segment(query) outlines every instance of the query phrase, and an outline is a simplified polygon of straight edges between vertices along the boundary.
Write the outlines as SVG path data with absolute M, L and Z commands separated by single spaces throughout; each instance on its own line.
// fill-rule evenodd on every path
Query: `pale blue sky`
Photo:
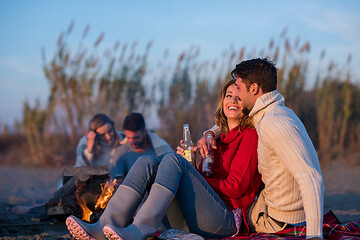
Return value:
M 150 56 L 159 56 L 167 49 L 175 56 L 193 45 L 200 46 L 202 57 L 211 59 L 217 57 L 232 44 L 235 49 L 245 46 L 250 49 L 266 48 L 271 38 L 277 39 L 284 28 L 288 28 L 287 37 L 293 40 L 300 36 L 301 42 L 309 41 L 311 45 L 311 68 L 316 69 L 321 50 L 326 50 L 326 59 L 331 59 L 340 64 L 345 64 L 348 54 L 352 54 L 351 69 L 359 79 L 360 73 L 360 0 L 336 0 L 270 1 L 266 0 L 254 1 L 228 0 L 183 0 L 131 1 L 59 0 L 46 1 L 42 0 L 0 0 L 0 123 L 12 123 L 14 118 L 21 119 L 23 103 L 26 99 L 33 103 L 37 97 L 44 103 L 48 95 L 48 86 L 42 70 L 41 48 L 45 48 L 48 59 L 53 55 L 59 34 L 67 29 L 70 22 L 74 19 L 75 25 L 70 39 L 73 39 L 75 50 L 86 24 L 91 26 L 88 38 L 90 47 L 100 33 L 106 33 L 102 46 L 110 48 L 116 41 L 127 42 L 139 41 L 139 46 L 143 46 L 151 40 L 155 41 Z M 139 47 L 140 53 L 143 48 Z

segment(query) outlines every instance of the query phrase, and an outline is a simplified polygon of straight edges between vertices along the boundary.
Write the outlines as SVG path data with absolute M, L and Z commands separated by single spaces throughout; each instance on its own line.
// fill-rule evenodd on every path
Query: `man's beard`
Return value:
M 133 144 L 131 144 L 134 150 L 135 149 L 143 149 L 145 146 L 147 140 L 146 137 L 148 136 L 144 135 L 143 140 L 141 142 Z
M 144 145 L 145 141 L 142 141 L 142 142 L 134 144 L 132 144 L 132 147 L 135 149 L 142 149 L 143 148 L 145 144 Z

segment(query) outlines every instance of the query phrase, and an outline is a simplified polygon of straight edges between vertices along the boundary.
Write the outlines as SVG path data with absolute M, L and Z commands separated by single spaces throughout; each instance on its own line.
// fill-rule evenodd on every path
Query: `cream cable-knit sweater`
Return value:
M 307 238 L 314 237 L 322 237 L 323 205 L 323 200 L 324 188 L 320 166 L 317 154 L 304 126 L 295 113 L 284 105 L 285 100 L 282 95 L 275 90 L 265 94 L 258 98 L 249 116 L 253 117 L 255 126 L 259 137 L 258 146 L 258 151 L 259 171 L 262 175 L 262 180 L 265 185 L 263 192 L 269 215 L 277 220 L 293 224 L 306 221 Z M 219 131 L 215 131 L 217 136 Z
M 259 171 L 262 175 L 262 179 L 265 185 L 263 192 L 269 215 L 278 220 L 289 223 L 298 223 L 306 220 L 307 238 L 317 236 L 322 238 L 323 204 L 323 200 L 324 188 L 318 156 L 303 124 L 293 111 L 283 105 L 285 101 L 282 95 L 275 90 L 275 91 L 262 95 L 256 102 L 252 110 L 249 115 L 254 118 L 254 124 L 259 136 L 258 149 Z

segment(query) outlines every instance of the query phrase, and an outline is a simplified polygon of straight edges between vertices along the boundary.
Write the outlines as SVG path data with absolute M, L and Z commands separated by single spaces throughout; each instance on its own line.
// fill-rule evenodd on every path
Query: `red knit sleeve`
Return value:
M 242 133 L 242 138 L 240 143 L 238 149 L 234 149 L 236 152 L 233 159 L 231 161 L 230 169 L 227 177 L 224 179 L 206 178 L 206 180 L 211 186 L 221 197 L 230 198 L 240 198 L 248 188 L 253 178 L 257 172 L 258 167 L 257 154 L 258 135 L 254 129 L 245 129 Z

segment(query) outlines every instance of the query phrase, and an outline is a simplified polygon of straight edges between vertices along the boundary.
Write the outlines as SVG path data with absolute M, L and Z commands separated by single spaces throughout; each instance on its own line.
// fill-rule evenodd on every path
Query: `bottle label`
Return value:
M 191 150 L 190 149 L 186 149 L 185 151 L 184 149 L 184 158 L 191 163 L 192 161 Z

